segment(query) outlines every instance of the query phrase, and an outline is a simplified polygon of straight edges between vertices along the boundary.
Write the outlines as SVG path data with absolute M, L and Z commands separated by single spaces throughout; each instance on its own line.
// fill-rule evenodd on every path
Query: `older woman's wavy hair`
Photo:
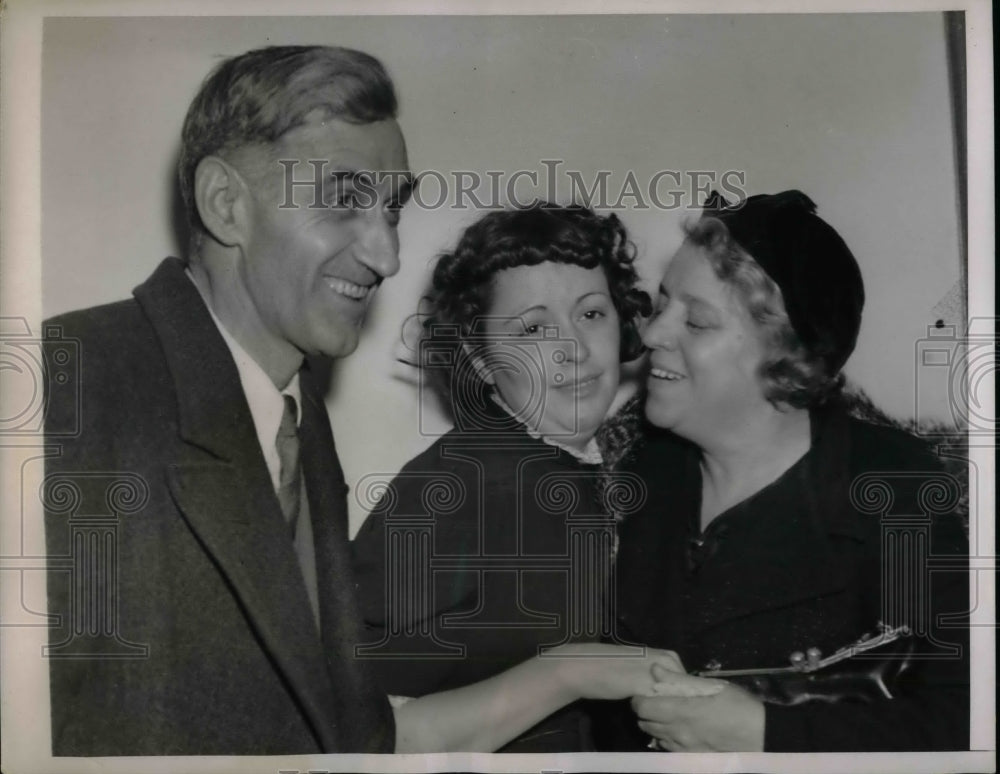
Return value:
M 453 251 L 441 255 L 433 271 L 432 288 L 425 308 L 429 315 L 423 322 L 423 345 L 450 337 L 459 344 L 475 336 L 477 323 L 488 314 L 492 301 L 492 281 L 498 272 L 521 266 L 533 266 L 548 262 L 576 265 L 589 269 L 600 267 L 606 274 L 611 300 L 618 314 L 621 333 L 620 360 L 626 362 L 639 356 L 643 350 L 639 332 L 639 319 L 651 313 L 651 301 L 646 293 L 636 288 L 638 277 L 634 267 L 635 249 L 617 215 L 600 216 L 587 207 L 537 201 L 527 207 L 491 212 L 467 228 Z M 456 388 L 454 384 L 444 393 L 449 394 Z
M 734 289 L 750 316 L 763 332 L 769 354 L 759 369 L 765 397 L 775 405 L 783 404 L 797 408 L 813 408 L 824 404 L 840 394 L 845 380 L 841 372 L 830 374 L 824 360 L 808 351 L 793 328 L 786 310 L 781 290 L 752 256 L 734 240 L 723 222 L 711 216 L 704 216 L 695 222 L 684 225 L 686 237 L 690 243 L 704 249 L 717 277 Z

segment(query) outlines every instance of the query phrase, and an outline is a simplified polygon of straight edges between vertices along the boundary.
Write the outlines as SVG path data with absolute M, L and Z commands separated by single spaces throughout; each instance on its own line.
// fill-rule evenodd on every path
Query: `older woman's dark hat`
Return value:
M 839 234 L 816 214 L 816 205 L 807 195 L 796 189 L 775 194 L 751 196 L 739 204 L 730 204 L 714 190 L 706 202 L 702 216 L 716 218 L 724 223 L 735 242 L 754 258 L 780 289 L 791 325 L 808 351 L 825 363 L 831 376 L 839 372 L 854 349 L 860 326 L 865 294 L 860 269 L 853 255 Z

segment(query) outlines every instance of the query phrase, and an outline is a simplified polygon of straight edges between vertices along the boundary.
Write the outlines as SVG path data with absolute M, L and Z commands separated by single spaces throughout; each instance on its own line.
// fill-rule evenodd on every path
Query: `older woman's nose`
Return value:
M 641 339 L 644 345 L 649 349 L 674 349 L 676 345 L 676 336 L 675 327 L 667 311 L 663 311 L 651 320 L 642 332 Z

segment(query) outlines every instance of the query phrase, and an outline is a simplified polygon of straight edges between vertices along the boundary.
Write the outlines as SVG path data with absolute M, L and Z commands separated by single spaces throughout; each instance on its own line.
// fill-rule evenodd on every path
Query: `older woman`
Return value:
M 916 663 L 888 698 L 862 700 L 863 693 L 801 696 L 782 702 L 734 683 L 716 696 L 696 698 L 655 697 L 632 700 L 641 732 L 624 724 L 608 734 L 617 749 L 658 748 L 668 750 L 786 751 L 968 749 L 968 632 L 941 615 L 960 616 L 968 609 L 965 536 L 959 519 L 950 514 L 926 515 L 955 506 L 955 498 L 928 496 L 927 485 L 949 492 L 955 489 L 928 448 L 907 433 L 849 418 L 840 407 L 841 369 L 855 346 L 865 294 L 858 265 L 838 233 L 815 214 L 815 204 L 799 191 L 751 197 L 738 209 L 716 199 L 692 228 L 662 277 L 657 313 L 643 335 L 651 353 L 646 418 L 663 432 L 650 439 L 635 463 L 651 489 L 646 509 L 624 521 L 620 534 L 617 615 L 622 630 L 630 639 L 675 650 L 688 670 L 787 667 L 790 653 L 816 648 L 826 656 L 884 624 L 909 626 L 917 649 Z M 944 560 L 953 570 L 928 572 L 928 557 Z

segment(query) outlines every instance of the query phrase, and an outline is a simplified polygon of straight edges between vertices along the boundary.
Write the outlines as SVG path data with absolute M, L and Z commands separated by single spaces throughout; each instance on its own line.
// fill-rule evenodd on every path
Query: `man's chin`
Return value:
M 358 347 L 359 343 L 359 336 L 353 332 L 348 335 L 343 335 L 335 339 L 329 339 L 321 341 L 312 354 L 333 359 L 339 359 L 347 357 L 354 353 Z

